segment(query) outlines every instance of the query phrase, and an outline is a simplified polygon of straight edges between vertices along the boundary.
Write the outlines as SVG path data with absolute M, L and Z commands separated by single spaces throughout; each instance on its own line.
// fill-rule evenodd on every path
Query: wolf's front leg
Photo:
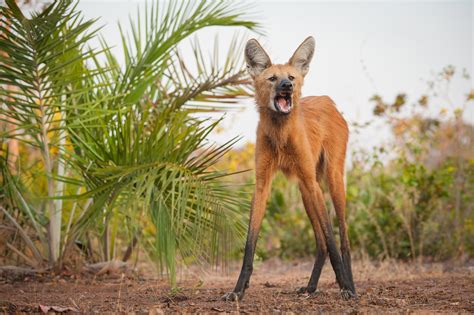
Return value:
M 249 286 L 250 277 L 253 270 L 253 263 L 257 240 L 261 225 L 264 215 L 271 184 L 271 180 L 273 173 L 273 163 L 270 162 L 262 157 L 259 159 L 257 155 L 256 172 L 256 188 L 252 202 L 249 226 L 242 268 L 236 285 L 233 291 L 225 294 L 222 298 L 223 300 L 230 301 L 240 300 L 243 298 L 245 291 Z

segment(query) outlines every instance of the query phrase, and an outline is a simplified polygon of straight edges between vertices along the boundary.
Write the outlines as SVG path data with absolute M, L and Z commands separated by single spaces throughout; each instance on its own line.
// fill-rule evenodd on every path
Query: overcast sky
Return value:
M 261 22 L 266 35 L 242 34 L 247 37 L 257 37 L 261 42 L 275 63 L 286 62 L 300 42 L 310 35 L 316 38 L 316 52 L 303 91 L 303 95 L 329 95 L 334 99 L 348 121 L 364 122 L 371 118 L 372 105 L 367 100 L 376 93 L 390 101 L 398 92 L 406 92 L 412 102 L 428 90 L 426 82 L 447 65 L 454 65 L 460 72 L 464 67 L 473 75 L 474 53 L 473 49 L 474 35 L 473 27 L 474 10 L 472 1 L 378 1 L 362 2 L 350 1 L 342 2 L 302 1 L 289 1 L 256 1 L 251 10 L 255 17 Z M 102 32 L 110 45 L 121 46 L 116 22 L 120 20 L 127 29 L 129 13 L 134 16 L 136 8 L 142 1 L 83 1 L 78 5 L 86 17 L 98 17 L 105 27 Z M 238 134 L 243 135 L 244 141 L 254 141 L 258 116 L 252 101 L 242 101 L 245 111 L 228 115 L 223 125 L 226 132 L 213 136 L 213 140 L 221 142 Z M 203 48 L 212 50 L 214 36 L 218 33 L 222 47 L 226 47 L 234 31 L 229 29 L 215 28 L 198 33 Z M 373 126 L 357 138 L 358 142 L 372 145 L 384 140 L 389 134 L 379 123 Z M 451 96 L 456 104 L 472 86 L 472 81 L 457 80 L 452 83 Z M 447 105 L 442 100 L 438 100 L 434 112 Z M 465 117 L 473 122 L 472 105 Z M 120 56 L 120 48 L 115 51 Z

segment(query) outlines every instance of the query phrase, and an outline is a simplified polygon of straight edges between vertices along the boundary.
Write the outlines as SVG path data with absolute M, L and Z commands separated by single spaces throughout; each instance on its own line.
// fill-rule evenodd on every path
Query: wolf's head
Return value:
M 245 49 L 245 57 L 248 71 L 254 81 L 257 105 L 262 109 L 268 109 L 282 115 L 288 115 L 294 106 L 298 104 L 305 75 L 309 70 L 309 65 L 313 56 L 315 48 L 315 41 L 313 37 L 308 37 L 303 42 L 296 50 L 290 60 L 285 64 L 277 64 L 273 65 L 268 55 L 256 39 L 250 39 L 247 43 Z

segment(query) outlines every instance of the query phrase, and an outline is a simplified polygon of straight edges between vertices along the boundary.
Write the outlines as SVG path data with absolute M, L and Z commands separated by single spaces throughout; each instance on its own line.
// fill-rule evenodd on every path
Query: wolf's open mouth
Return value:
M 284 114 L 289 114 L 292 108 L 291 92 L 279 92 L 275 98 L 274 100 L 275 108 L 280 112 Z

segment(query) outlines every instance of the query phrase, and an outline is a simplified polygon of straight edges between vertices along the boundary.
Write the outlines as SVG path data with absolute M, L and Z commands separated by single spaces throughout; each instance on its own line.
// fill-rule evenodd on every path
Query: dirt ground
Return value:
M 246 292 L 244 300 L 239 303 L 221 301 L 221 295 L 232 289 L 238 274 L 239 268 L 238 264 L 233 265 L 230 272 L 226 275 L 216 271 L 207 271 L 194 267 L 182 272 L 179 276 L 179 289 L 172 292 L 166 280 L 141 267 L 141 271 L 110 274 L 95 276 L 85 272 L 79 273 L 65 273 L 57 276 L 45 275 L 10 278 L 5 272 L 0 280 L 0 311 L 9 313 L 36 312 L 51 310 L 89 313 L 118 312 L 145 312 L 156 314 L 173 312 L 238 313 L 270 312 L 275 313 L 381 313 L 394 312 L 415 313 L 449 312 L 474 313 L 474 266 L 450 267 L 441 264 L 421 265 L 384 262 L 380 264 L 361 262 L 354 262 L 354 275 L 359 299 L 346 301 L 341 298 L 329 262 L 324 268 L 319 287 L 320 293 L 311 296 L 295 294 L 297 289 L 307 283 L 312 267 L 311 260 L 292 263 L 271 260 L 256 265 L 250 287 Z

